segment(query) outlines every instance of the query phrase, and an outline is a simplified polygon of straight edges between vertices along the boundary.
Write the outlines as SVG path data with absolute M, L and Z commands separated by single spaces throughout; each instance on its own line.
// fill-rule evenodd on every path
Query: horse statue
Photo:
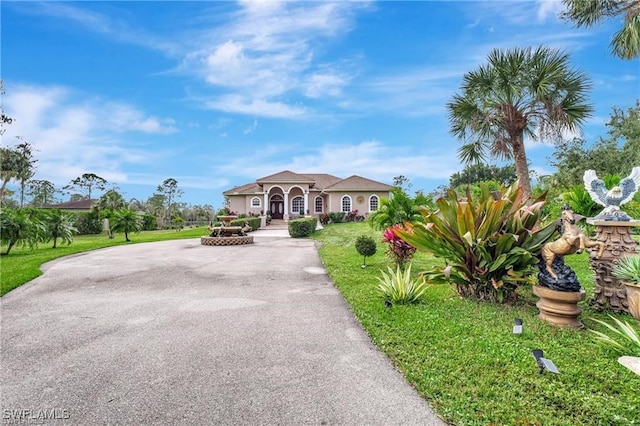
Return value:
M 546 243 L 542 248 L 541 253 L 546 265 L 546 269 L 553 278 L 557 280 L 558 276 L 553 270 L 553 262 L 556 257 L 575 253 L 579 254 L 587 248 L 597 247 L 599 248 L 595 258 L 598 259 L 602 256 L 605 246 L 604 242 L 589 240 L 582 230 L 578 227 L 576 223 L 579 219 L 575 219 L 577 215 L 581 220 L 582 217 L 575 214 L 570 208 L 565 207 L 562 212 L 559 222 L 561 237 L 553 242 Z

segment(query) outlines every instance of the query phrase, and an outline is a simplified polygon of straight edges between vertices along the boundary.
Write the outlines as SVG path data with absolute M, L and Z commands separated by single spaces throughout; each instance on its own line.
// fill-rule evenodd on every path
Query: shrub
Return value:
M 361 235 L 356 239 L 355 246 L 358 253 L 363 256 L 363 263 L 362 267 L 366 267 L 366 257 L 372 256 L 376 253 L 377 249 L 376 242 L 369 236 L 365 235 Z
M 382 277 L 378 277 L 379 283 L 378 287 L 385 297 L 385 300 L 399 304 L 408 304 L 416 302 L 422 298 L 428 287 L 424 278 L 411 278 L 411 265 L 410 263 L 404 271 L 398 266 L 395 271 L 388 266 L 388 273 L 381 271 Z
M 290 220 L 288 224 L 288 230 L 291 237 L 296 238 L 304 238 L 308 237 L 315 231 L 316 227 L 316 218 L 301 218 L 303 219 Z
M 73 226 L 78 230 L 78 234 L 83 235 L 96 234 L 100 234 L 102 231 L 102 224 L 100 219 L 98 209 L 93 209 L 89 212 L 80 212 L 76 213 L 76 220 Z
M 420 210 L 427 207 L 421 203 L 426 202 L 426 196 L 417 197 L 418 202 L 410 197 L 400 188 L 397 187 L 392 190 L 392 198 L 382 198 L 378 209 L 370 214 L 368 220 L 371 226 L 375 229 L 382 230 L 387 228 L 396 224 L 401 224 L 406 221 L 413 222 L 417 222 L 421 221 Z
M 150 214 L 146 213 L 148 214 L 144 214 L 142 218 L 142 222 L 143 230 L 147 231 L 150 230 L 155 230 L 158 228 L 157 221 L 156 217 L 154 215 Z
M 329 213 L 328 214 L 329 218 L 332 223 L 339 223 L 343 222 L 344 218 L 346 214 L 345 212 L 331 212 Z
M 446 196 L 437 200 L 437 212 L 423 211 L 424 223 L 407 223 L 408 230 L 394 229 L 397 235 L 420 250 L 430 253 L 446 261 L 447 266 L 433 268 L 425 273 L 430 279 L 437 283 L 449 282 L 455 285 L 458 292 L 462 297 L 501 302 L 514 301 L 517 297 L 517 289 L 520 284 L 536 282 L 533 275 L 537 268 L 539 254 L 542 246 L 555 231 L 555 223 L 539 230 L 538 222 L 544 202 L 544 195 L 529 204 L 523 198 L 523 190 L 516 183 L 507 189 L 501 188 L 503 195 L 492 192 L 485 185 L 477 198 L 468 193 L 466 199 L 459 199 L 455 191 L 449 190 Z
M 245 218 L 240 218 L 232 220 L 230 223 L 231 226 L 244 226 L 245 222 L 247 222 L 251 227 L 251 231 L 254 231 L 260 228 L 261 224 L 261 218 L 259 217 L 247 217 Z
M 397 224 L 386 229 L 383 233 L 383 241 L 389 244 L 389 246 L 386 252 L 387 256 L 391 259 L 395 266 L 403 270 L 408 262 L 413 258 L 416 248 L 399 237 L 394 231 L 396 229 L 405 230 L 404 225 Z

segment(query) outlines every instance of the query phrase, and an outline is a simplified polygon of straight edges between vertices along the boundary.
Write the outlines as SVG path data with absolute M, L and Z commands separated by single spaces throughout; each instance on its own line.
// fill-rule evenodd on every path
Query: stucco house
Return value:
M 237 214 L 262 215 L 266 212 L 274 219 L 288 220 L 298 216 L 302 211 L 306 215 L 318 215 L 331 212 L 347 212 L 358 210 L 358 214 L 366 216 L 371 212 L 377 210 L 382 198 L 389 198 L 393 186 L 355 175 L 344 179 L 327 174 L 296 173 L 286 170 L 275 174 L 257 179 L 255 182 L 235 187 L 223 192 L 229 209 Z

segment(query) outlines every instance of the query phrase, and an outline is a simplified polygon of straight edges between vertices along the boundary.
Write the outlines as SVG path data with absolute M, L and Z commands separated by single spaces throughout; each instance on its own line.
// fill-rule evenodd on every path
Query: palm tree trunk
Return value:
M 520 132 L 513 137 L 513 152 L 517 177 L 520 185 L 523 189 L 524 193 L 523 195 L 526 200 L 531 194 L 531 184 L 530 182 L 528 165 L 523 138 L 523 131 L 518 131 Z
M 51 248 L 55 249 L 57 246 L 57 237 L 52 238 L 54 239 L 53 247 Z

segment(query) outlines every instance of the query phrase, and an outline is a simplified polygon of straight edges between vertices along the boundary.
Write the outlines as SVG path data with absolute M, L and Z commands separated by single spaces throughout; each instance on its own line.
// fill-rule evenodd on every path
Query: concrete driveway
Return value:
M 1 330 L 1 379 L 2 422 L 14 424 L 257 425 L 444 425 L 369 339 L 324 270 L 313 241 L 287 238 L 256 232 L 254 245 L 227 247 L 202 246 L 197 239 L 120 246 L 72 256 L 46 264 L 44 275 L 0 298 Z

